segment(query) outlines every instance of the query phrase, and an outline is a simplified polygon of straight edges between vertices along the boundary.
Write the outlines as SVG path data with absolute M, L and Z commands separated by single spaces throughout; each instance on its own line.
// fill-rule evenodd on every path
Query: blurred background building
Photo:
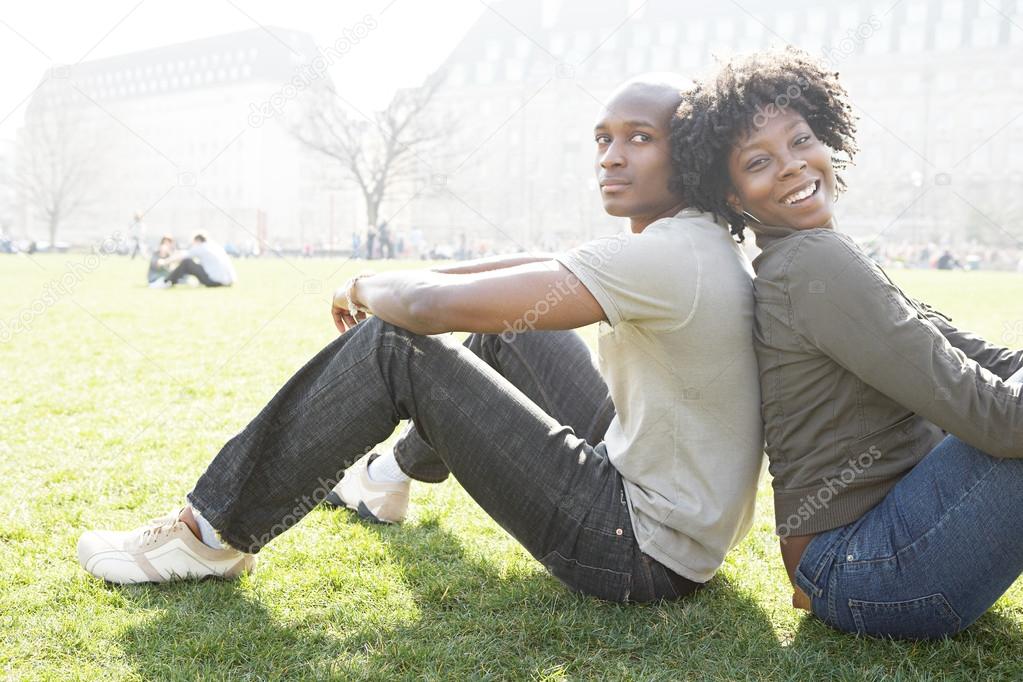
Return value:
M 472 209 L 444 197 L 415 200 L 409 210 L 410 219 L 431 231 L 454 225 L 492 237 L 496 230 L 474 225 L 473 212 L 481 213 L 502 229 L 495 237 L 530 246 L 549 241 L 553 247 L 615 227 L 601 212 L 593 171 L 592 121 L 614 86 L 627 76 L 650 71 L 676 71 L 693 78 L 711 68 L 716 57 L 791 43 L 810 51 L 841 72 L 860 119 L 860 156 L 845 176 L 851 189 L 842 203 L 843 228 L 864 241 L 926 245 L 977 243 L 993 249 L 1019 247 L 1023 224 L 1020 202 L 1023 158 L 1012 151 L 1023 146 L 1023 0 L 823 0 L 804 6 L 760 0 L 726 3 L 656 0 L 642 3 L 523 0 L 494 4 L 494 12 L 485 13 L 443 66 L 448 73 L 441 118 L 453 121 L 453 135 L 460 139 L 447 183 Z
M 272 34 L 258 29 L 58 68 L 45 75 L 28 106 L 18 142 L 18 175 L 22 183 L 21 219 L 45 240 L 53 211 L 63 212 L 58 240 L 75 241 L 134 230 L 135 214 L 142 214 L 146 240 L 155 241 L 166 231 L 185 241 L 200 228 L 243 250 L 262 244 L 299 242 L 330 229 L 330 193 L 325 191 L 323 162 L 290 135 L 288 124 L 302 104 L 293 92 L 285 89 L 298 67 L 309 63 L 318 51 L 306 33 L 273 28 Z M 350 232 L 355 215 L 336 212 L 335 220 L 350 219 L 343 229 Z
M 379 215 L 416 256 L 436 246 L 442 254 L 562 247 L 621 227 L 602 213 L 594 175 L 593 121 L 614 86 L 629 76 L 651 71 L 672 71 L 696 78 L 712 66 L 715 57 L 793 43 L 819 56 L 842 74 L 860 119 L 860 156 L 845 176 L 851 189 L 841 205 L 843 228 L 889 257 L 912 263 L 935 256 L 941 247 L 968 245 L 994 264 L 1021 246 L 1023 157 L 1012 152 L 1023 144 L 1023 0 L 822 0 L 803 7 L 763 0 L 713 4 L 691 0 L 504 0 L 491 3 L 436 72 L 444 80 L 424 119 L 437 143 L 415 152 L 416 179 L 390 188 Z M 78 64 L 46 75 L 28 107 L 18 143 L 18 169 L 24 169 L 48 137 L 38 132 L 71 125 L 88 158 L 88 200 L 66 220 L 58 238 L 71 241 L 129 226 L 133 213 L 144 212 L 150 241 L 166 230 L 183 235 L 203 227 L 238 245 L 264 243 L 292 248 L 347 248 L 367 227 L 363 200 L 334 161 L 299 144 L 289 128 L 308 103 L 285 89 L 322 51 L 305 32 L 260 29 Z M 47 217 L 22 189 L 12 229 L 45 237 Z

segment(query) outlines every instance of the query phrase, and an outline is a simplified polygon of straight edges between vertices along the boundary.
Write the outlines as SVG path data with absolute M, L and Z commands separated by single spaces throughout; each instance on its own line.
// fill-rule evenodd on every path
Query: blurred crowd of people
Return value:
M 913 269 L 1014 271 L 1023 273 L 1023 249 L 997 248 L 980 245 L 940 245 L 933 243 L 922 244 L 902 243 L 871 244 L 865 249 L 877 262 L 886 267 L 900 267 Z

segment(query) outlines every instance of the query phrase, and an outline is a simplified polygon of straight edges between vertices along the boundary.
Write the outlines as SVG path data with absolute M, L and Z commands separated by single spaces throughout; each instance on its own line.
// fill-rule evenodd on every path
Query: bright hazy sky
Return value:
M 331 44 L 369 13 L 377 19 L 378 27 L 340 60 L 330 72 L 336 83 L 348 86 L 354 103 L 371 108 L 382 107 L 396 88 L 416 85 L 443 60 L 485 8 L 481 0 L 289 0 L 285 2 L 266 0 L 99 0 L 84 3 L 67 0 L 33 0 L 29 2 L 4 1 L 0 6 L 0 118 L 0 139 L 13 139 L 23 120 L 26 99 L 45 72 L 55 64 L 73 64 L 85 57 L 90 60 L 267 25 L 307 31 L 319 46 Z

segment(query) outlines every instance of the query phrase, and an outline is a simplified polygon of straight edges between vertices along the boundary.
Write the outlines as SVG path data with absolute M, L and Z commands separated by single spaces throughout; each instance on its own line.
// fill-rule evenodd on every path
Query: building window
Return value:
M 465 84 L 465 66 L 462 64 L 457 64 L 451 68 L 448 78 L 451 85 L 457 88 Z
M 791 41 L 795 38 L 796 18 L 794 13 L 790 11 L 783 11 L 778 13 L 775 19 L 774 26 L 775 32 L 779 34 L 783 39 Z
M 816 34 L 824 34 L 828 27 L 828 15 L 825 10 L 817 9 L 813 9 L 807 15 L 807 27 L 810 32 Z
M 520 81 L 524 78 L 525 72 L 524 64 L 522 60 L 511 60 L 506 63 L 506 80 L 516 82 Z
M 636 47 L 628 49 L 626 66 L 628 72 L 637 73 L 647 70 L 647 50 L 641 47 Z
M 973 47 L 983 48 L 996 47 L 999 41 L 999 24 L 998 19 L 984 18 L 973 20 L 971 30 L 971 43 Z
M 705 41 L 707 37 L 707 26 L 705 22 L 699 21 L 693 21 L 687 26 L 686 35 L 687 40 L 691 43 L 701 43 Z
M 698 66 L 702 64 L 702 51 L 699 46 L 690 44 L 683 44 L 679 49 L 679 68 L 686 69 Z
M 938 71 L 935 76 L 935 85 L 938 92 L 947 93 L 956 91 L 958 83 L 958 78 L 956 73 L 950 70 L 943 69 Z
M 906 5 L 906 19 L 907 23 L 923 23 L 926 21 L 927 13 L 927 3 L 923 0 L 913 0 Z
M 940 50 L 952 50 L 959 49 L 962 45 L 962 27 L 960 23 L 946 22 L 943 21 L 936 26 L 935 41 L 936 48 Z
M 922 23 L 905 25 L 898 34 L 899 44 L 899 51 L 908 53 L 919 52 L 925 50 L 926 34 L 926 25 Z
M 719 20 L 716 24 L 716 32 L 717 40 L 725 43 L 729 43 L 735 38 L 735 24 L 729 20 Z
M 838 18 L 840 33 L 844 33 L 848 30 L 855 30 L 861 22 L 861 15 L 860 8 L 853 6 L 844 6 L 839 11 Z
M 649 68 L 656 70 L 662 70 L 667 71 L 675 68 L 673 61 L 673 51 L 671 48 L 658 46 L 651 50 L 651 64 Z
M 591 51 L 593 44 L 591 34 L 586 31 L 577 31 L 574 36 L 574 50 L 580 54 L 586 54 Z
M 492 63 L 481 62 L 476 65 L 476 81 L 480 84 L 486 85 L 492 83 L 494 75 L 494 69 Z
M 560 33 L 555 33 L 551 35 L 550 45 L 550 49 L 553 54 L 561 56 L 564 52 L 566 47 L 566 40 L 564 34 Z

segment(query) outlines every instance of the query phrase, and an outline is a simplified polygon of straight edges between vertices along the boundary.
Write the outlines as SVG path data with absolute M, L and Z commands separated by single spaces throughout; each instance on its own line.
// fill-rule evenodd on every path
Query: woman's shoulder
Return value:
M 820 228 L 798 232 L 773 244 L 759 255 L 755 261 L 755 266 L 758 276 L 773 276 L 798 275 L 804 273 L 833 274 L 852 264 L 866 262 L 870 259 L 849 236 L 831 229 Z

